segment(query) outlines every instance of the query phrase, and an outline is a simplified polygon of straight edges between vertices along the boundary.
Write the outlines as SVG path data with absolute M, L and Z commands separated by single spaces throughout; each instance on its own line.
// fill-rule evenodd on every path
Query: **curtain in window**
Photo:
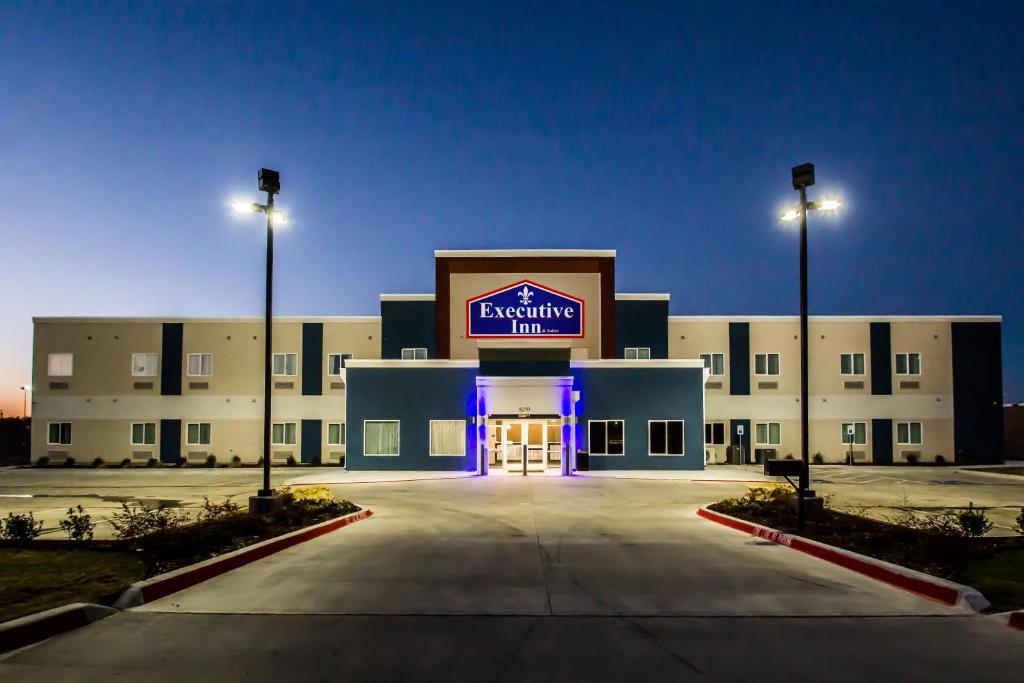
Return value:
M 399 421 L 366 421 L 364 435 L 364 455 L 399 455 Z
M 446 420 L 444 421 L 431 421 L 430 426 L 430 455 L 464 455 L 466 443 L 465 422 L 461 420 Z
M 56 353 L 48 355 L 48 375 L 56 377 L 65 377 L 72 376 L 73 364 L 73 354 L 67 353 Z
M 329 423 L 328 428 L 328 445 L 345 445 L 345 427 L 344 423 Z

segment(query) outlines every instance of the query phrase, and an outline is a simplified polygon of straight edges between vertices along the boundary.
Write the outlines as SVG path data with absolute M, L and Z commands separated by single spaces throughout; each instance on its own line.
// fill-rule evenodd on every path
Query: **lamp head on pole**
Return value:
M 805 163 L 792 168 L 792 184 L 794 190 L 804 189 L 815 184 L 814 166 L 813 163 Z
M 278 194 L 280 191 L 280 175 L 278 171 L 263 168 L 258 171 L 259 191 L 266 192 L 272 194 Z

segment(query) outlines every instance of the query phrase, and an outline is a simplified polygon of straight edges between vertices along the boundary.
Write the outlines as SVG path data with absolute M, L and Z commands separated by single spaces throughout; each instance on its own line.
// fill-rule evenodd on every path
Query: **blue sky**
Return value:
M 32 315 L 160 315 L 259 314 L 262 302 L 263 236 L 256 218 L 239 222 L 224 207 L 231 195 L 254 193 L 256 168 L 279 167 L 292 223 L 277 241 L 277 311 L 283 314 L 374 314 L 378 292 L 430 291 L 434 248 L 566 247 L 619 249 L 619 290 L 671 292 L 676 314 L 781 314 L 797 312 L 797 238 L 776 220 L 779 207 L 790 201 L 789 168 L 806 160 L 818 165 L 818 192 L 839 192 L 847 203 L 841 217 L 811 224 L 811 311 L 820 314 L 1003 314 L 1006 400 L 1024 400 L 1024 304 L 1018 292 L 1024 248 L 1024 209 L 1016 186 L 1024 170 L 1024 3 L 874 3 L 513 3 L 8 3 L 0 11 L 0 155 L 4 184 L 0 408 L 20 413 L 20 385 L 29 378 Z

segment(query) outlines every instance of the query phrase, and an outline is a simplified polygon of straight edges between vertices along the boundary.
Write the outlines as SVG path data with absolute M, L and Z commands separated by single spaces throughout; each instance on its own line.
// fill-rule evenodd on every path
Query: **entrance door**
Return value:
M 537 421 L 532 420 L 526 422 L 527 441 L 526 446 L 528 471 L 543 471 L 546 467 L 546 444 L 545 423 L 541 421 Z

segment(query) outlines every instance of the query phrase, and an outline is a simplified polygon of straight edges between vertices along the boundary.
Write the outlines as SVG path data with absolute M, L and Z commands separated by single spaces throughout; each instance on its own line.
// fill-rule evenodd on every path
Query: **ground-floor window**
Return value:
M 186 429 L 186 441 L 187 445 L 209 445 L 211 442 L 211 423 L 188 423 Z
M 48 424 L 48 445 L 71 445 L 71 422 L 52 422 Z
M 466 451 L 466 426 L 464 420 L 431 420 L 429 424 L 429 447 L 431 456 L 464 456 Z
M 328 423 L 327 430 L 327 444 L 331 446 L 338 446 L 345 445 L 346 436 L 345 423 Z
M 142 422 L 140 423 L 132 423 L 131 428 L 131 445 L 154 445 L 156 441 L 156 426 L 155 422 Z
M 400 436 L 400 422 L 396 420 L 366 420 L 364 424 L 364 439 L 363 454 L 367 456 L 399 456 Z
M 274 423 L 272 426 L 272 445 L 296 445 L 296 423 L 291 422 L 287 423 Z
M 656 455 L 680 456 L 684 455 L 684 420 L 651 420 L 649 424 L 649 455 Z
M 588 425 L 588 442 L 590 455 L 624 455 L 624 420 L 589 420 Z
M 761 445 L 768 446 L 781 444 L 781 423 L 775 422 L 767 423 L 755 423 L 755 445 Z
M 922 422 L 901 422 L 897 423 L 897 443 L 900 445 L 918 445 L 922 444 Z
M 722 422 L 710 422 L 705 424 L 705 445 L 725 445 L 725 424 Z
M 846 445 L 852 444 L 855 445 L 866 445 L 867 441 L 866 430 L 866 422 L 842 423 L 842 443 Z

